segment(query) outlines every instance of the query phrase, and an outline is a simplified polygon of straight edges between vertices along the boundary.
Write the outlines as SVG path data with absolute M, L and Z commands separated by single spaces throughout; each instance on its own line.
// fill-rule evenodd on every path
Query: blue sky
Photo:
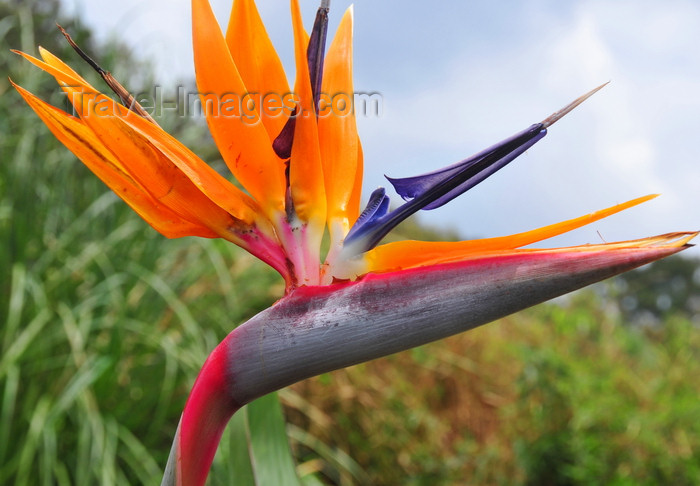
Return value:
M 660 198 L 557 239 L 544 246 L 565 245 L 629 239 L 678 230 L 700 229 L 700 145 L 695 141 L 700 135 L 700 3 L 693 1 L 620 1 L 440 2 L 440 8 L 424 1 L 360 0 L 355 3 L 355 74 L 357 91 L 377 91 L 383 95 L 383 116 L 359 120 L 366 160 L 366 193 L 385 183 L 382 175 L 405 176 L 425 172 L 456 162 L 542 119 L 588 90 L 608 80 L 611 84 L 552 128 L 547 137 L 501 172 L 443 208 L 421 214 L 423 222 L 456 228 L 465 236 L 494 236 L 523 231 L 576 216 L 649 193 L 662 193 Z M 160 85 L 193 75 L 189 19 L 189 0 L 121 0 L 117 10 L 111 0 L 63 0 L 67 13 L 79 12 L 84 21 L 101 31 L 104 39 L 117 36 L 128 41 L 156 63 Z M 287 1 L 258 1 L 261 14 L 286 66 L 292 63 L 291 31 Z M 227 21 L 230 0 L 211 0 L 222 25 Z M 332 29 L 349 3 L 332 0 Z M 318 2 L 300 0 L 310 27 Z

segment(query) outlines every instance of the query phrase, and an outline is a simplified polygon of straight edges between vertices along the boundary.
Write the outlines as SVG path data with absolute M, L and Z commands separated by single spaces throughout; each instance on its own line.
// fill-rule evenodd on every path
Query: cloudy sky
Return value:
M 383 115 L 359 120 L 366 161 L 366 191 L 385 184 L 383 175 L 406 176 L 429 171 L 458 161 L 542 119 L 586 91 L 608 80 L 612 84 L 550 129 L 548 136 L 508 167 L 447 206 L 422 215 L 426 223 L 457 228 L 464 236 L 494 236 L 523 231 L 580 215 L 649 193 L 662 193 L 660 198 L 550 242 L 552 246 L 628 239 L 673 231 L 700 229 L 700 93 L 700 3 L 693 1 L 536 1 L 522 2 L 454 1 L 438 2 L 358 0 L 355 4 L 355 65 L 356 91 L 378 91 L 383 97 Z M 189 0 L 120 0 L 118 9 L 112 0 L 63 0 L 67 13 L 78 13 L 106 39 L 117 36 L 135 46 L 155 63 L 162 86 L 193 75 L 189 20 Z M 262 16 L 286 66 L 292 71 L 291 28 L 286 0 L 258 0 Z M 231 0 L 211 0 L 222 25 L 227 19 Z M 310 28 L 318 1 L 300 0 Z M 332 29 L 349 3 L 332 0 Z

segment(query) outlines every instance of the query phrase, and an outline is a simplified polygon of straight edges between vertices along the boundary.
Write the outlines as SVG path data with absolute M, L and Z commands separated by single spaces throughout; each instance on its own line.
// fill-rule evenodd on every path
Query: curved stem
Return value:
M 218 345 L 210 355 L 203 366 L 197 378 L 187 401 L 176 432 L 161 486 L 202 486 L 205 482 L 222 434 L 230 418 L 240 407 L 228 392 L 233 386 L 228 372 L 227 361 L 229 354 L 227 350 L 232 335 L 230 335 Z

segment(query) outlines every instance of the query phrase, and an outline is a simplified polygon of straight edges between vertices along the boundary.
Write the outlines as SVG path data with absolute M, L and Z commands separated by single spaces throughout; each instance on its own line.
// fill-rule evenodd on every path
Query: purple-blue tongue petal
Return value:
M 440 170 L 414 177 L 393 179 L 386 177 L 398 192 L 407 202 L 398 208 L 387 213 L 388 200 L 383 191 L 373 193 L 370 203 L 348 234 L 344 242 L 344 249 L 355 255 L 375 247 L 387 233 L 408 217 L 421 209 L 430 210 L 441 206 L 473 187 L 509 163 L 523 153 L 546 135 L 548 128 L 607 84 L 607 82 L 586 93 L 542 121 L 456 164 Z
M 318 115 L 318 106 L 320 97 L 328 23 L 329 4 L 329 1 L 322 1 L 321 5 L 318 9 L 310 37 L 307 52 L 307 57 L 314 101 L 314 106 L 317 117 Z M 294 135 L 296 117 L 298 113 L 298 109 L 296 107 L 294 111 L 287 121 L 281 132 L 273 142 L 273 148 L 276 154 L 282 159 L 290 159 Z
M 427 210 L 434 209 L 443 205 L 476 185 L 503 167 L 523 153 L 543 137 L 546 133 L 546 129 L 578 106 L 595 93 L 604 87 L 608 83 L 604 83 L 576 99 L 541 122 L 503 141 L 452 166 L 422 175 L 406 178 L 387 178 L 400 196 L 406 200 L 413 200 L 434 189 L 447 184 L 453 179 L 459 177 L 471 167 L 482 166 L 484 160 L 489 160 L 485 167 L 475 172 L 473 177 L 468 178 L 458 186 L 431 202 L 422 205 L 420 209 Z M 503 148 L 510 147 L 512 151 L 494 162 L 493 153 L 503 153 Z M 534 138 L 528 139 L 533 133 L 537 133 Z
M 307 52 L 307 57 L 314 101 L 314 105 L 315 111 L 318 117 L 318 105 L 322 83 L 322 79 L 328 23 L 329 1 L 320 3 L 310 37 Z
M 394 228 L 408 217 L 421 209 L 437 207 L 459 195 L 507 164 L 546 135 L 546 129 L 541 122 L 506 139 L 478 154 L 458 164 L 441 171 L 411 179 L 399 193 L 403 196 L 409 195 L 410 200 L 398 208 L 384 215 L 389 202 L 382 189 L 374 192 L 367 207 L 350 231 L 344 242 L 345 247 L 350 248 L 352 252 L 364 252 L 374 247 Z
M 533 126 L 505 140 L 451 166 L 432 172 L 417 176 L 402 178 L 391 178 L 386 176 L 387 180 L 392 184 L 396 192 L 405 200 L 412 200 L 424 193 L 431 188 L 439 186 L 458 176 L 470 167 L 478 164 L 501 147 L 518 139 L 538 125 Z M 505 166 L 527 150 L 538 141 L 545 136 L 547 130 L 540 130 L 533 139 L 529 140 L 504 157 L 496 161 L 443 196 L 419 209 L 428 210 L 440 207 L 478 184 Z

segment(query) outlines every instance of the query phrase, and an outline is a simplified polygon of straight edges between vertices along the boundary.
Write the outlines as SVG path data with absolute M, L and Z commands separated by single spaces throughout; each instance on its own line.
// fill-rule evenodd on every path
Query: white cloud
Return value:
M 614 59 L 610 48 L 601 34 L 597 20 L 593 13 L 581 8 L 573 19 L 573 23 L 559 26 L 560 35 L 555 42 L 549 45 L 549 52 L 543 53 L 544 62 L 543 71 L 543 81 L 548 88 L 560 91 L 562 86 L 568 86 L 581 83 L 593 87 L 608 79 L 614 69 Z

